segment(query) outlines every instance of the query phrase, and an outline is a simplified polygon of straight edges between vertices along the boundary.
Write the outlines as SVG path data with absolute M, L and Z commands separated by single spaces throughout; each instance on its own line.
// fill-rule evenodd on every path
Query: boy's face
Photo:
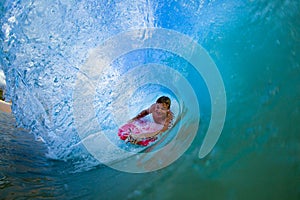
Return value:
M 164 103 L 156 103 L 155 108 L 155 112 L 157 116 L 165 116 L 169 110 L 168 107 L 168 105 Z

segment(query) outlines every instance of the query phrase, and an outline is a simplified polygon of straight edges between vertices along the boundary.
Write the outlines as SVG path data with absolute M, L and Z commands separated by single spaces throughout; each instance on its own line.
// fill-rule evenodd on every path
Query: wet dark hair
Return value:
M 157 103 L 163 103 L 167 105 L 168 109 L 170 108 L 171 102 L 170 98 L 165 96 L 162 96 L 158 98 L 156 102 Z

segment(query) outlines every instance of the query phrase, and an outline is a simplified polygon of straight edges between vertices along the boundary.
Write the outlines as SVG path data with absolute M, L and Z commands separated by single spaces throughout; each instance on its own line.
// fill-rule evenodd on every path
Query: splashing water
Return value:
M 78 3 L 65 1 L 26 1 L 22 2 L 9 2 L 5 5 L 6 11 L 2 26 L 3 50 L 2 54 L 4 70 L 7 77 L 7 99 L 13 100 L 13 111 L 19 125 L 33 131 L 35 135 L 45 141 L 49 149 L 49 157 L 64 159 L 74 152 L 74 147 L 80 146 L 80 140 L 74 127 L 72 113 L 72 99 L 74 83 L 79 68 L 85 62 L 90 49 L 100 44 L 108 36 L 132 27 L 153 26 L 153 21 L 148 10 L 150 6 L 141 1 L 137 4 L 130 2 L 111 3 L 87 1 Z M 126 9 L 127 21 L 119 21 L 110 16 L 119 14 L 124 15 Z M 147 16 L 140 17 L 145 13 L 143 9 L 147 10 Z M 135 7 L 143 8 L 136 11 Z

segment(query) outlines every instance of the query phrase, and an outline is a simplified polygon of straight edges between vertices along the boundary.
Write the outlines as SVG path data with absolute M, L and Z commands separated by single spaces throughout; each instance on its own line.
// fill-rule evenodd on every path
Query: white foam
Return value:
M 5 76 L 3 70 L 0 69 L 0 88 L 5 88 L 6 86 Z

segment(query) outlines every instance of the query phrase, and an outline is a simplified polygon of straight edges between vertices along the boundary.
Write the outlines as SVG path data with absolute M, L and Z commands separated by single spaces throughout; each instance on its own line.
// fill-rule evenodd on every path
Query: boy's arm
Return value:
M 144 117 L 152 112 L 152 106 L 150 107 L 149 108 L 142 111 L 136 116 L 129 121 L 133 121 Z
M 133 120 L 133 121 L 141 118 L 149 114 L 149 110 L 147 109 L 142 111 L 141 112 L 131 120 Z
M 170 128 L 172 124 L 173 116 L 173 114 L 170 110 L 167 115 L 166 122 L 165 120 L 164 126 L 160 131 L 161 133 L 164 132 Z

